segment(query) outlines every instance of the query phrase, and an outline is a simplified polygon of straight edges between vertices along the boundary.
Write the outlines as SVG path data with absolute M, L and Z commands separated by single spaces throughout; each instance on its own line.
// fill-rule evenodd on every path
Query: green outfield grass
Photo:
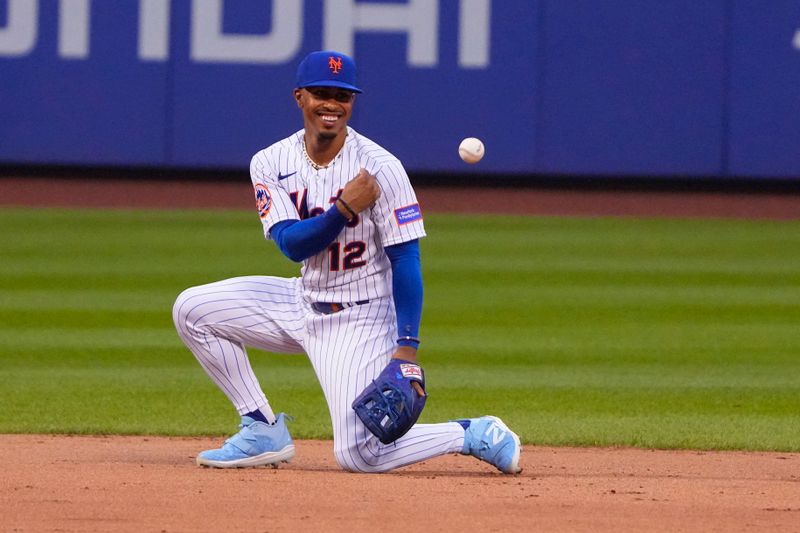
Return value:
M 422 249 L 426 288 L 420 357 L 427 371 L 430 400 L 421 420 L 428 422 L 486 414 L 499 415 L 529 443 L 553 445 L 611 445 L 676 448 L 800 451 L 800 223 L 728 220 L 604 219 L 428 215 Z M 300 269 L 264 242 L 257 216 L 247 211 L 130 211 L 0 209 L 0 432 L 110 433 L 187 435 L 232 433 L 239 419 L 176 336 L 171 321 L 171 304 L 179 292 L 190 285 L 246 274 L 294 275 Z M 331 435 L 327 409 L 309 364 L 304 357 L 253 352 L 251 360 L 274 407 L 296 416 L 291 430 L 296 438 L 325 438 Z

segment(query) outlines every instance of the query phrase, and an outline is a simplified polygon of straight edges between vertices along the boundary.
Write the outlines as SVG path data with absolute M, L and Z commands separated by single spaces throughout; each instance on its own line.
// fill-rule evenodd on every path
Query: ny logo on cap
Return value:
M 336 57 L 336 59 L 332 55 L 329 59 L 329 63 L 328 65 L 333 74 L 338 74 L 342 66 L 342 61 L 341 57 Z

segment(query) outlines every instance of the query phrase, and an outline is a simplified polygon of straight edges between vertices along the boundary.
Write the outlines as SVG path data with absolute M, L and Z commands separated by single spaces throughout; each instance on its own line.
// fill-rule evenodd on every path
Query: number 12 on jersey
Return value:
M 361 258 L 366 249 L 366 243 L 359 241 L 354 241 L 347 243 L 343 246 L 340 242 L 335 241 L 327 248 L 328 252 L 330 271 L 335 272 L 342 270 L 347 270 L 364 266 L 367 261 Z

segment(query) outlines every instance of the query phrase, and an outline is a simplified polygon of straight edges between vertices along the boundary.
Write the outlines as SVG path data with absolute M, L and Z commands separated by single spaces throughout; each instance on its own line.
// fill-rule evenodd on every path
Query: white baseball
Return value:
M 459 146 L 459 155 L 463 161 L 470 164 L 474 164 L 480 161 L 483 157 L 485 153 L 484 143 L 480 139 L 473 137 L 463 139 Z

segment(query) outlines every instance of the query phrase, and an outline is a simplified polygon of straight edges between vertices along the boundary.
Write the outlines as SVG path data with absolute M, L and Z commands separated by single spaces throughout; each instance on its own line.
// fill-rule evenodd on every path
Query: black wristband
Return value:
M 415 337 L 409 336 L 405 336 L 397 339 L 398 345 L 418 347 L 420 343 L 420 339 Z
M 341 202 L 342 206 L 349 212 L 351 216 L 350 220 L 354 219 L 357 215 L 347 202 L 346 202 L 340 197 L 335 201 Z

